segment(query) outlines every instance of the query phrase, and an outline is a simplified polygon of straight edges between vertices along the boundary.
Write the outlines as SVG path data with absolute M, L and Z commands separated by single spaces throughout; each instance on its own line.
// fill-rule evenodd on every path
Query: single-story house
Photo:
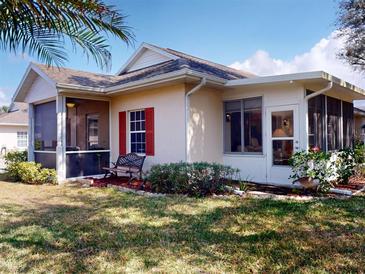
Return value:
M 28 68 L 13 98 L 14 102 L 25 102 L 29 104 L 29 159 L 41 163 L 46 167 L 56 168 L 59 179 L 102 174 L 102 168 L 122 154 L 133 152 L 146 155 L 145 170 L 154 164 L 184 161 L 204 161 L 221 163 L 241 169 L 241 177 L 261 183 L 290 184 L 288 160 L 294 152 L 317 146 L 324 150 L 335 150 L 352 145 L 354 137 L 353 112 L 353 100 L 365 99 L 365 91 L 323 71 L 318 71 L 261 77 L 202 59 L 174 50 L 143 43 L 115 75 L 100 74 L 64 68 L 59 69 L 31 63 Z
M 0 113 L 0 156 L 11 150 L 23 150 L 27 149 L 28 145 L 27 137 L 28 127 L 28 108 L 27 104 L 23 103 L 12 103 L 9 108 L 8 112 Z

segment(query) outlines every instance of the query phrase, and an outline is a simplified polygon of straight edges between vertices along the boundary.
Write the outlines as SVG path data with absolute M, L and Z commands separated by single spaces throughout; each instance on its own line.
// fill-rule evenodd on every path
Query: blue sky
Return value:
M 323 39 L 331 40 L 330 35 L 335 29 L 335 21 L 337 9 L 337 1 L 333 0 L 191 0 L 104 0 L 119 7 L 124 13 L 128 15 L 127 22 L 134 30 L 136 37 L 136 47 L 143 41 L 172 48 L 223 64 L 245 69 L 250 68 L 258 73 L 266 66 L 264 61 L 259 69 L 253 66 L 251 62 L 265 58 L 275 65 L 272 70 L 276 69 L 276 65 L 284 64 L 285 68 L 292 64 L 298 55 L 305 55 Z M 27 56 L 23 57 L 1 52 L 0 57 L 0 103 L 9 101 L 19 82 L 31 58 Z M 108 73 L 115 73 L 133 52 L 134 47 L 126 47 L 122 42 L 110 39 L 113 62 L 112 70 Z M 70 52 L 69 61 L 66 66 L 82 70 L 101 72 L 92 60 L 88 63 L 81 50 L 74 54 Z M 300 70 L 299 66 L 294 70 Z

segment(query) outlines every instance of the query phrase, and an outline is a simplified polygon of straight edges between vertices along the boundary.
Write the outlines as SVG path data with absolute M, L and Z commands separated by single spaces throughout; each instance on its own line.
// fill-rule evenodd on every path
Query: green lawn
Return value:
M 346 200 L 331 200 L 308 202 L 279 201 L 232 198 L 226 199 L 200 199 L 180 197 L 158 198 L 149 198 L 118 192 L 112 189 L 85 189 L 55 186 L 33 186 L 0 182 L 0 273 L 30 272 L 37 273 L 73 273 L 77 272 L 110 273 L 134 273 L 139 272 L 176 273 L 289 272 L 321 272 L 364 272 L 365 258 L 365 196 Z

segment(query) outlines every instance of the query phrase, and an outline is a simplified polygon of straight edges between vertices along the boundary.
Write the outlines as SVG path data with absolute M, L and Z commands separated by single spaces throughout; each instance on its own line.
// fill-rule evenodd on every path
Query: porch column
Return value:
M 59 183 L 62 183 L 66 178 L 66 163 L 65 154 L 66 146 L 65 148 L 66 134 L 66 116 L 65 97 L 60 95 L 58 95 L 56 99 L 57 126 L 57 136 L 56 159 L 56 165 L 57 175 Z
M 34 106 L 31 102 L 28 106 L 28 161 L 34 161 Z

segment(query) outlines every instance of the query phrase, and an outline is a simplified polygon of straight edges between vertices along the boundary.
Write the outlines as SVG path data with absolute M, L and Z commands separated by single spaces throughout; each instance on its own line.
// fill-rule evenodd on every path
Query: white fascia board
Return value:
M 52 86 L 56 88 L 56 82 L 55 82 L 50 78 L 49 78 L 47 74 L 46 74 L 40 69 L 39 69 L 37 65 L 31 62 L 28 66 L 25 73 L 24 74 L 12 98 L 11 103 L 15 102 L 29 74 L 32 70 L 35 72 Z
M 351 90 L 360 94 L 365 95 L 365 91 L 362 89 L 341 79 L 323 71 L 311 71 L 313 72 L 308 72 L 288 74 L 268 76 L 250 78 L 235 80 L 228 80 L 225 86 L 230 87 L 249 85 L 262 84 L 267 84 L 284 82 L 291 81 L 301 81 L 310 80 L 321 79 L 332 82 L 343 87 Z
M 148 49 L 156 52 L 173 60 L 179 59 L 178 58 L 178 57 L 174 55 L 153 46 L 153 45 L 143 42 L 139 47 L 126 62 L 118 71 L 116 75 L 119 75 L 124 72 L 141 56 L 145 49 Z
M 16 123 L 0 123 L 0 126 L 28 126 L 28 124 Z
M 275 75 L 271 76 L 267 76 L 248 78 L 235 80 L 231 80 L 227 81 L 226 86 L 232 87 L 235 86 L 245 85 L 262 84 L 276 83 L 289 81 L 302 80 L 306 80 L 319 78 L 323 78 L 323 72 L 321 71 L 315 71 L 313 72 L 297 73 L 291 74 Z

